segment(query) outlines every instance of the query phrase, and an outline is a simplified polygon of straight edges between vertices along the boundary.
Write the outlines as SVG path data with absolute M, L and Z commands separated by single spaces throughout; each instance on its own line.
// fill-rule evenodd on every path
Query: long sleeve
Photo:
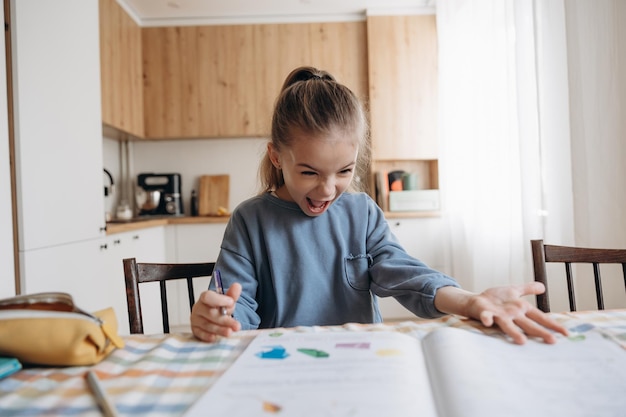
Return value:
M 220 269 L 226 288 L 234 282 L 241 283 L 243 290 L 233 315 L 245 329 L 306 325 L 329 325 L 350 322 L 368 323 L 381 321 L 375 294 L 382 297 L 393 296 L 415 314 L 425 317 L 436 317 L 442 315 L 434 307 L 433 300 L 436 289 L 448 285 L 457 285 L 453 279 L 428 267 L 405 252 L 391 232 L 380 210 L 368 195 L 360 193 L 343 195 L 320 217 L 307 217 L 295 203 L 286 202 L 267 194 L 255 197 L 243 203 L 234 210 L 226 230 L 216 267 Z

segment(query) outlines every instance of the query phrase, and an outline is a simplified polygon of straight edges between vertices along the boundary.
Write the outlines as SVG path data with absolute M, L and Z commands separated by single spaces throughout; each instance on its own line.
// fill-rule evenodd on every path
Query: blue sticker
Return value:
M 273 346 L 267 348 L 269 349 L 256 353 L 256 356 L 262 359 L 286 359 L 289 355 L 284 347 L 280 346 Z
M 579 333 L 583 333 L 588 331 L 594 328 L 595 327 L 591 324 L 587 323 L 583 323 L 581 324 L 569 329 L 570 331 Z

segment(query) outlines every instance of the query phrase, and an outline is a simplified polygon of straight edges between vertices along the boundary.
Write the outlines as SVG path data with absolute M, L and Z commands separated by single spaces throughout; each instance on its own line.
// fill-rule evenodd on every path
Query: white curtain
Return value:
M 440 178 L 444 219 L 448 227 L 450 247 L 449 255 L 452 275 L 468 290 L 479 291 L 488 287 L 528 281 L 531 266 L 529 238 L 541 231 L 542 199 L 536 82 L 535 73 L 532 3 L 509 0 L 437 0 L 437 22 L 439 45 L 439 74 L 440 104 L 439 108 Z
M 437 25 L 439 45 L 440 128 L 440 182 L 444 221 L 448 229 L 450 271 L 466 289 L 477 291 L 493 286 L 533 280 L 530 239 L 543 238 L 547 243 L 596 247 L 624 247 L 624 215 L 626 156 L 625 134 L 626 48 L 623 25 L 626 17 L 626 3 L 622 0 L 437 0 Z M 623 306 L 623 280 L 604 280 L 606 305 Z M 567 304 L 563 293 L 563 309 Z

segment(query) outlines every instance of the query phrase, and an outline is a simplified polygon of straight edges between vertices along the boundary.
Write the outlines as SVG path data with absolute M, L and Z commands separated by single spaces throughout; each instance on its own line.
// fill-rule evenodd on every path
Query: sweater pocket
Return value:
M 361 254 L 357 255 L 349 255 L 344 260 L 344 270 L 347 281 L 350 286 L 356 290 L 365 291 L 369 291 L 370 287 L 369 269 L 373 262 L 372 257 L 368 254 Z

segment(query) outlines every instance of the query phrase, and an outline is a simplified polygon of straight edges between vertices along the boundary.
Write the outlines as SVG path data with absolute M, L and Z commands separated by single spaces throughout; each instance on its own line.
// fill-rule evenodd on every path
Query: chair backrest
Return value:
M 139 288 L 139 284 L 150 282 L 159 282 L 163 328 L 163 333 L 170 333 L 167 298 L 166 281 L 185 279 L 187 283 L 187 288 L 190 310 L 195 301 L 195 297 L 192 278 L 212 276 L 215 263 L 191 263 L 187 264 L 175 263 L 137 263 L 135 258 L 128 258 L 123 260 L 129 321 L 131 334 L 143 334 L 144 331 Z
M 576 311 L 576 302 L 573 279 L 572 264 L 593 264 L 593 272 L 596 294 L 597 309 L 604 310 L 604 304 L 600 270 L 600 264 L 621 264 L 624 283 L 626 290 L 626 249 L 603 249 L 561 246 L 544 244 L 542 240 L 531 240 L 535 281 L 542 282 L 546 287 L 546 292 L 536 296 L 537 307 L 544 312 L 550 312 L 548 282 L 547 284 L 546 262 L 563 263 L 565 267 L 565 277 L 567 281 L 568 294 L 570 311 Z

